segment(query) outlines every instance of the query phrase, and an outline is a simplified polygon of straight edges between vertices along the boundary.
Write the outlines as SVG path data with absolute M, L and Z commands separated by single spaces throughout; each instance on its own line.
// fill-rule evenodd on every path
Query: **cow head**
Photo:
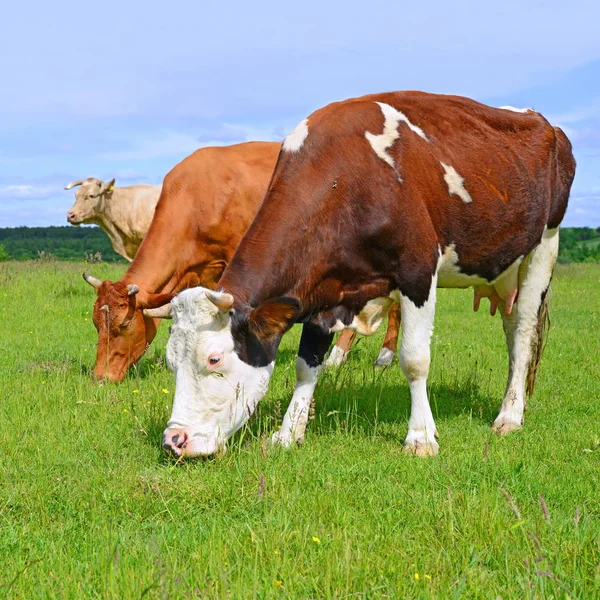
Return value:
M 138 286 L 121 282 L 102 281 L 84 273 L 84 280 L 98 290 L 93 312 L 93 321 L 98 333 L 97 353 L 94 374 L 98 380 L 106 379 L 115 382 L 122 381 L 128 369 L 139 360 L 155 336 L 159 320 L 147 317 L 141 312 L 145 308 L 163 304 L 172 298 L 170 294 L 140 294 Z
M 254 310 L 234 305 L 234 296 L 198 287 L 181 292 L 168 306 L 156 311 L 145 311 L 146 315 L 163 316 L 170 315 L 173 319 L 167 350 L 167 363 L 175 376 L 175 395 L 172 413 L 164 434 L 163 448 L 177 456 L 208 456 L 224 450 L 227 439 L 248 421 L 259 401 L 266 393 L 280 339 L 301 312 L 298 300 L 284 298 L 268 301 Z
M 68 222 L 74 225 L 93 222 L 98 216 L 102 201 L 106 197 L 111 194 L 114 188 L 115 178 L 106 183 L 94 178 L 87 179 L 74 182 L 66 186 L 64 190 L 69 190 L 75 187 L 78 187 L 75 194 L 75 202 L 67 214 L 67 218 Z

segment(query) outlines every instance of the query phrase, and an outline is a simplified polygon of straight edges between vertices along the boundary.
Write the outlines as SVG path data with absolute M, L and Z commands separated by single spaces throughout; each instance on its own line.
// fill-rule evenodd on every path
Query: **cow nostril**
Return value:
M 172 433 L 173 434 L 168 433 L 164 435 L 163 440 L 163 449 L 180 457 L 182 450 L 186 447 L 188 437 L 186 433 L 180 430 Z

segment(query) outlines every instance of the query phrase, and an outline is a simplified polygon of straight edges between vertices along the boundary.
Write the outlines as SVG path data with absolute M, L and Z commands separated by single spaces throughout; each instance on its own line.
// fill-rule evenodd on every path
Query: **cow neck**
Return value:
M 153 222 L 133 261 L 121 280 L 124 283 L 132 283 L 138 285 L 142 291 L 149 293 L 170 292 L 188 269 L 188 265 L 184 263 L 181 257 L 180 247 L 182 238 L 178 231 L 173 231 L 173 223 L 166 225 L 160 222 Z
M 113 220 L 110 215 L 100 213 L 98 216 L 85 222 L 96 225 L 103 229 L 109 238 L 113 247 L 118 246 L 124 246 L 123 241 L 123 233 L 115 225 Z
M 290 210 L 284 217 L 274 202 L 265 202 L 219 281 L 218 288 L 232 294 L 238 307 L 256 308 L 267 300 L 284 296 L 299 299 L 306 311 L 310 311 L 316 299 L 314 294 L 323 282 L 326 266 L 322 260 L 313 261 L 307 258 L 306 241 L 312 239 L 320 234 L 299 225 L 300 221 L 290 218 Z M 319 295 L 319 304 L 326 300 Z

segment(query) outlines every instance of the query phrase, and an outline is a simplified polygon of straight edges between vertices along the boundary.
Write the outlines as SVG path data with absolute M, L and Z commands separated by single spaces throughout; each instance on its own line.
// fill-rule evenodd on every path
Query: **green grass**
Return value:
M 236 436 L 223 458 L 177 464 L 163 456 L 159 443 L 170 409 L 174 382 L 163 361 L 166 326 L 139 366 L 121 385 L 97 385 L 90 380 L 96 334 L 90 317 L 94 293 L 81 279 L 82 264 L 4 262 L 0 270 L 0 598 L 161 598 L 600 598 L 600 265 L 560 266 L 555 277 L 551 302 L 552 327 L 535 394 L 527 411 L 524 430 L 499 440 L 489 429 L 499 407 L 506 379 L 506 357 L 500 318 L 471 311 L 472 291 L 440 291 L 429 390 L 442 448 L 439 457 L 421 460 L 401 453 L 409 410 L 408 388 L 397 365 L 382 372 L 371 368 L 384 332 L 358 343 L 347 366 L 326 373 L 316 392 L 316 417 L 309 425 L 304 447 L 290 451 L 270 448 L 265 440 L 277 426 L 293 389 L 297 327 L 283 341 L 270 391 L 252 423 Z M 97 264 L 92 272 L 98 277 L 118 277 L 125 266 Z

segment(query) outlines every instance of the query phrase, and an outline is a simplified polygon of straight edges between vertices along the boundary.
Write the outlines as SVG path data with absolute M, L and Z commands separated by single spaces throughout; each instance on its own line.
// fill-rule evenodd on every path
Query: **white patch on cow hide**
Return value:
M 454 242 L 444 249 L 443 254 L 440 248 L 440 257 L 438 261 L 438 287 L 447 288 L 465 288 L 486 283 L 488 282 L 481 277 L 474 275 L 468 275 L 461 272 L 458 265 L 459 259 Z
M 393 303 L 393 299 L 389 296 L 372 299 L 367 302 L 359 314 L 354 317 L 352 322 L 348 328 L 362 335 L 371 335 L 376 332 L 384 318 L 387 316 L 390 307 Z
M 518 108 L 508 105 L 499 107 L 501 109 L 519 113 L 535 112 L 530 108 Z
M 308 119 L 306 118 L 298 124 L 292 132 L 285 138 L 282 146 L 283 150 L 290 152 L 298 152 L 302 146 L 308 134 Z
M 450 196 L 454 194 L 458 196 L 466 203 L 471 203 L 472 199 L 469 193 L 464 186 L 464 180 L 453 167 L 442 162 L 440 163 L 445 170 L 444 179 L 447 184 Z
M 395 161 L 388 151 L 399 136 L 398 127 L 400 122 L 405 122 L 409 129 L 428 142 L 428 138 L 421 128 L 411 123 L 407 117 L 400 111 L 388 104 L 380 102 L 376 102 L 380 107 L 385 118 L 383 134 L 376 134 L 366 131 L 365 136 L 371 145 L 376 154 L 393 168 L 395 167 Z

